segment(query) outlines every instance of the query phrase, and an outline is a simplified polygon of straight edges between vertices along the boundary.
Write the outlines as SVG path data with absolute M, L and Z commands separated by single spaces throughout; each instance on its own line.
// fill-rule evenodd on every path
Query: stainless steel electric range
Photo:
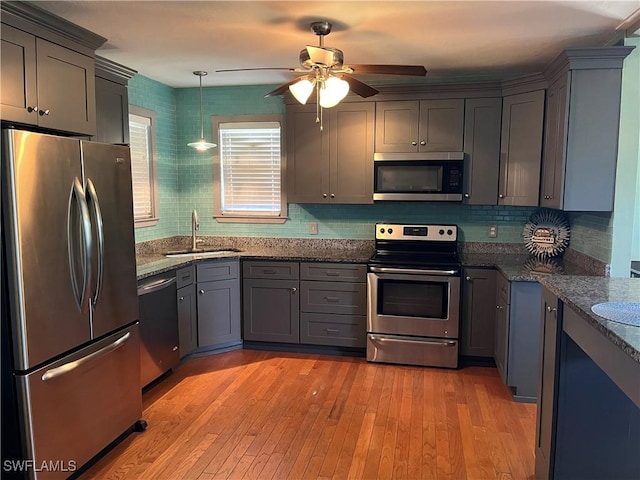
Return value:
M 456 225 L 409 225 L 376 223 L 375 252 L 369 262 L 367 280 L 368 309 L 367 314 L 367 361 L 378 362 L 457 368 L 458 362 L 458 345 L 461 265 L 459 261 L 457 239 L 458 229 Z

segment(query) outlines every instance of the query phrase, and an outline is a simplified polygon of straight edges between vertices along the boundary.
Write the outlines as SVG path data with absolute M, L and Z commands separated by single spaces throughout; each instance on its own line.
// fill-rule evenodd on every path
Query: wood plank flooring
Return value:
M 144 417 L 149 425 L 145 432 L 132 434 L 83 474 L 81 479 L 388 479 L 444 479 L 460 480 L 513 479 L 534 479 L 535 405 L 513 403 L 495 368 L 471 367 L 455 370 L 372 364 L 360 358 L 239 350 L 232 352 L 189 360 L 143 396 Z

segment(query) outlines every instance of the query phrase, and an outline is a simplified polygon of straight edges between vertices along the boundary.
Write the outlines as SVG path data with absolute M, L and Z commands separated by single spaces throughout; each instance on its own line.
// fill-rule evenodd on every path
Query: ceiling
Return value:
M 215 73 L 221 69 L 260 67 L 298 67 L 298 52 L 307 44 L 318 45 L 318 40 L 308 27 L 312 21 L 327 20 L 333 23 L 333 31 L 325 40 L 325 45 L 343 49 L 346 64 L 403 64 L 424 65 L 428 71 L 427 77 L 418 81 L 505 79 L 540 71 L 566 46 L 597 46 L 606 44 L 632 23 L 636 26 L 640 8 L 640 0 L 617 1 L 342 1 L 34 1 L 36 5 L 109 39 L 96 53 L 131 68 L 148 77 L 173 87 L 193 87 L 199 84 L 191 72 L 204 69 L 210 73 L 203 80 L 203 86 L 283 83 L 295 79 L 295 74 L 285 71 L 260 71 L 233 73 Z M 383 79 L 392 84 L 408 80 L 395 76 L 378 77 L 361 75 L 359 79 L 374 84 Z

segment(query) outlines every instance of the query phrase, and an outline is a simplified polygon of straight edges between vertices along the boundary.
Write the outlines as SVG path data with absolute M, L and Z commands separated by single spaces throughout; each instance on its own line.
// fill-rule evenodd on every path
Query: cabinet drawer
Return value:
M 177 288 L 179 289 L 186 286 L 193 284 L 195 280 L 195 269 L 193 265 L 177 270 L 176 275 Z
M 300 278 L 303 280 L 328 280 L 340 282 L 366 282 L 366 265 L 342 263 L 300 263 Z
M 299 279 L 299 263 L 295 262 L 272 262 L 246 261 L 243 264 L 243 278 L 259 278 L 282 279 Z
M 362 283 L 346 283 L 330 282 L 300 281 L 300 308 L 302 312 L 328 313 L 358 315 L 366 315 L 366 284 Z
M 510 282 L 501 274 L 497 274 L 497 281 L 496 285 L 497 287 L 497 296 L 498 300 L 501 300 L 507 306 L 510 302 Z
M 366 344 L 366 316 L 356 315 L 340 315 L 309 313 L 302 313 L 300 319 L 300 343 L 322 345 L 352 347 L 357 347 L 364 348 Z
M 225 261 L 201 263 L 196 265 L 197 278 L 197 282 L 213 281 L 239 278 L 239 263 L 236 259 L 235 261 Z

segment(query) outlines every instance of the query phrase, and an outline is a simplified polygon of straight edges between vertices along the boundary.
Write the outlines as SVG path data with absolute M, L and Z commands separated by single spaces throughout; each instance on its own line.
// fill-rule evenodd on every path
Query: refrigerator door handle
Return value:
M 76 177 L 72 186 L 68 206 L 67 231 L 67 240 L 69 267 L 72 286 L 78 308 L 84 313 L 86 313 L 90 294 L 90 288 L 92 273 L 91 265 L 92 251 L 93 250 L 90 218 L 84 190 L 78 177 Z M 77 253 L 74 249 L 74 244 L 71 239 L 75 237 L 73 215 L 73 205 L 75 200 L 80 211 L 81 222 L 80 226 L 84 249 L 81 256 L 83 275 L 82 289 L 79 291 L 76 275 L 76 271 Z
M 94 306 L 96 304 L 102 288 L 104 268 L 104 236 L 103 221 L 98 196 L 94 184 L 90 178 L 87 178 L 86 192 L 88 202 L 92 208 L 95 221 L 95 225 L 97 234 L 97 261 L 97 271 L 95 287 L 91 301 Z
M 117 349 L 127 342 L 131 336 L 131 332 L 127 332 L 127 333 L 112 343 L 86 356 L 74 361 L 67 363 L 55 368 L 47 370 L 42 376 L 42 381 L 48 381 L 65 374 L 95 359 L 103 356 Z

